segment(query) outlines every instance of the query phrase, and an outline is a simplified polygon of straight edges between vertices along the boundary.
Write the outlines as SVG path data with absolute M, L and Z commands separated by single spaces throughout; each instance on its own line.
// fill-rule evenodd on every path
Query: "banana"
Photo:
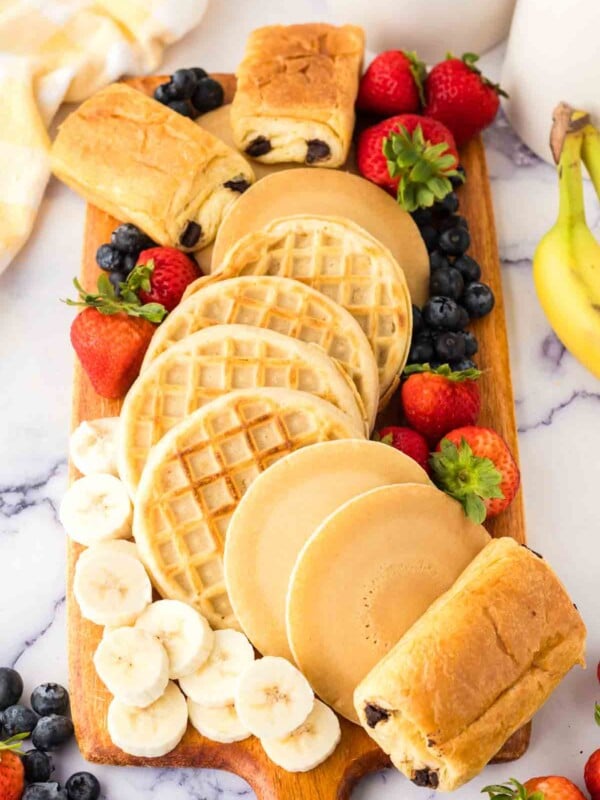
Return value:
M 125 705 L 144 708 L 155 702 L 164 692 L 169 681 L 169 660 L 167 652 L 159 640 L 149 632 L 136 627 L 120 627 L 106 633 L 97 648 L 93 659 L 97 674 L 114 697 Z
M 241 674 L 254 660 L 254 650 L 246 637 L 238 631 L 226 629 L 215 631 L 213 648 L 205 664 L 193 673 L 180 679 L 179 683 L 186 696 L 203 707 L 218 708 L 234 704 L 235 692 Z
M 184 697 L 175 683 L 169 682 L 165 691 L 153 704 L 143 709 L 127 706 L 115 698 L 111 703 L 108 710 L 107 725 L 109 735 L 114 744 L 126 753 L 134 756 L 153 758 L 164 756 L 176 747 L 184 736 L 187 727 L 188 717 L 187 705 Z
M 235 694 L 235 707 L 243 725 L 257 737 L 269 739 L 285 737 L 290 734 L 305 721 L 313 708 L 314 694 L 307 680 L 297 668 L 285 659 L 280 657 L 267 656 L 254 662 L 246 668 L 240 677 Z
M 233 705 L 228 705 L 221 708 L 206 708 L 188 699 L 188 710 L 191 723 L 200 734 L 213 741 L 224 743 L 231 743 L 247 739 L 251 734 L 242 724 Z
M 567 349 L 596 376 L 600 378 L 600 246 L 587 226 L 584 207 L 581 163 L 582 149 L 585 141 L 588 164 L 595 164 L 591 171 L 595 173 L 600 188 L 600 138 L 591 136 L 588 115 L 560 105 L 555 111 L 555 123 L 551 137 L 552 149 L 558 162 L 559 188 L 559 212 L 556 224 L 541 240 L 534 255 L 533 271 L 536 290 L 542 307 L 555 332 Z
M 96 543 L 85 549 L 79 554 L 78 563 L 84 563 L 89 558 L 93 558 L 95 554 L 104 554 L 109 555 L 112 553 L 121 553 L 140 560 L 138 551 L 135 544 L 132 540 L 117 539 L 113 540 L 109 540 Z
M 126 552 L 119 552 L 114 548 L 108 549 L 96 546 L 83 553 L 76 565 L 73 584 L 73 591 L 83 617 L 101 626 L 117 627 L 132 625 L 150 603 L 152 599 L 152 590 L 149 578 L 141 562 Z
M 268 757 L 276 764 L 288 772 L 305 772 L 314 768 L 323 762 L 333 753 L 341 738 L 341 730 L 339 721 L 335 713 L 327 706 L 316 698 L 313 708 L 305 721 L 295 730 L 283 738 L 273 739 L 261 739 L 261 743 Z
M 67 534 L 75 541 L 85 546 L 105 540 L 131 537 L 132 507 L 125 485 L 115 476 L 108 474 L 93 474 L 75 481 L 66 492 L 60 505 L 59 518 Z
M 141 628 L 159 639 L 168 654 L 170 679 L 180 679 L 196 671 L 206 662 L 212 650 L 214 642 L 214 634 L 206 619 L 190 606 L 177 600 L 160 600 L 149 606 L 138 619 L 135 624 L 137 628 Z
M 85 476 L 98 473 L 110 474 L 118 477 L 117 458 L 117 439 L 120 421 L 119 417 L 108 417 L 82 422 L 71 434 L 69 448 L 71 460 L 80 473 Z

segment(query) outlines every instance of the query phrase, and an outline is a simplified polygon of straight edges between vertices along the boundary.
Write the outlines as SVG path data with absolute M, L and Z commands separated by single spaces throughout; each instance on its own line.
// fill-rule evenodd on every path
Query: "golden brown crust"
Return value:
M 389 753 L 398 768 L 413 779 L 429 780 L 443 790 L 455 789 L 480 771 L 513 732 L 528 721 L 574 664 L 583 664 L 585 626 L 559 580 L 546 562 L 510 538 L 493 540 L 473 561 L 449 591 L 438 599 L 357 688 L 354 701 L 366 731 Z M 389 717 L 372 727 L 367 724 L 365 709 L 369 703 L 385 710 Z
M 265 162 L 304 161 L 311 163 L 307 142 L 315 139 L 325 142 L 331 151 L 329 157 L 319 158 L 313 163 L 323 166 L 339 166 L 344 162 L 348 153 L 354 122 L 354 105 L 364 49 L 364 34 L 361 28 L 349 25 L 340 27 L 319 23 L 264 27 L 256 30 L 249 37 L 244 58 L 237 72 L 238 84 L 232 107 L 231 119 L 235 141 L 240 149 L 245 150 L 260 136 L 270 141 L 272 149 L 258 157 Z
M 117 83 L 109 86 L 92 96 L 64 121 L 52 147 L 52 169 L 59 178 L 90 202 L 121 220 L 135 223 L 160 244 L 180 247 L 190 250 L 200 249 L 213 239 L 222 216 L 239 194 L 222 184 L 241 175 L 251 184 L 254 176 L 248 164 L 239 154 L 196 124 L 125 84 Z M 201 236 L 187 247 L 181 239 L 190 220 L 201 227 Z

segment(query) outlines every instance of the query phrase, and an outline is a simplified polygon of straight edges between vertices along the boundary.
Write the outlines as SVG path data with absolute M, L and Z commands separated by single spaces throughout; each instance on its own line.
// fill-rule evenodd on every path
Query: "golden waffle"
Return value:
M 169 431 L 151 451 L 142 475 L 136 499 L 133 532 L 141 556 L 156 587 L 163 597 L 182 600 L 195 606 L 215 628 L 238 627 L 225 587 L 223 569 L 223 545 L 229 521 L 241 497 L 255 478 L 279 458 L 301 447 L 317 442 L 345 438 L 364 438 L 363 429 L 333 405 L 311 394 L 287 389 L 261 388 L 234 391 L 208 403 Z
M 412 310 L 410 296 L 403 271 L 390 252 L 364 229 L 347 219 L 337 217 L 299 215 L 275 219 L 261 229 L 246 234 L 228 251 L 218 272 L 197 284 L 204 287 L 210 279 L 249 275 L 276 275 L 295 279 L 313 287 L 348 310 L 361 326 L 371 344 L 379 370 L 381 406 L 387 402 L 398 384 L 409 351 L 412 329 Z
M 158 328 L 150 344 L 142 366 L 142 372 L 161 353 L 173 344 L 201 329 L 218 324 L 243 324 L 270 329 L 321 347 L 346 370 L 353 380 L 363 403 L 370 428 L 374 425 L 379 394 L 377 368 L 369 343 L 357 322 L 341 307 L 317 291 L 299 282 L 279 277 L 266 277 L 237 278 L 212 282 L 183 301 Z
M 351 379 L 321 348 L 270 330 L 243 325 L 215 325 L 192 334 L 169 348 L 154 360 L 129 390 L 121 412 L 121 429 L 119 439 L 119 472 L 133 498 L 150 449 L 166 432 L 203 405 L 230 391 L 243 388 L 276 387 L 306 391 L 332 403 L 350 416 L 356 424 L 366 428 L 363 405 Z

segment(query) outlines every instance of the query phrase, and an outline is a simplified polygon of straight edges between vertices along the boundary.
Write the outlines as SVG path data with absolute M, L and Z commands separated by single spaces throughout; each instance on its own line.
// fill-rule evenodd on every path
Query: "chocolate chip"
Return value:
M 329 145 L 321 140 L 315 139 L 307 141 L 307 148 L 306 163 L 311 164 L 329 158 L 331 153 Z
M 267 154 L 272 148 L 270 141 L 265 136 L 257 136 L 247 147 L 245 152 L 252 157 L 258 157 Z
M 374 704 L 367 704 L 364 710 L 367 723 L 369 727 L 374 728 L 379 722 L 387 720 L 390 716 L 390 712 Z
M 189 220 L 179 239 L 180 244 L 185 247 L 193 247 L 199 240 L 202 234 L 202 229 L 200 225 L 194 221 Z
M 437 771 L 425 768 L 415 771 L 411 779 L 414 784 L 421 787 L 426 787 L 434 789 L 438 787 L 439 780 Z
M 224 187 L 236 192 L 242 193 L 246 191 L 249 187 L 249 182 L 245 178 L 239 177 L 241 178 L 235 178 L 224 183 Z

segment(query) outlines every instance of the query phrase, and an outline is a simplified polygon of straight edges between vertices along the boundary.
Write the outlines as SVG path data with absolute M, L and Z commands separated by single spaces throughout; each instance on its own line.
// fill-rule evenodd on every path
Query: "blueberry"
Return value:
M 20 733 L 31 733 L 36 726 L 38 719 L 38 714 L 22 705 L 13 705 L 4 710 L 2 719 L 3 723 L 4 731 L 7 737 L 10 737 Z
M 22 796 L 22 800 L 68 800 L 68 796 L 66 790 L 61 788 L 58 783 L 54 782 L 42 783 L 44 782 L 36 782 L 28 785 L 25 790 Z
M 174 100 L 181 99 L 179 92 L 172 82 L 171 80 L 167 82 L 159 85 L 155 90 L 153 96 L 159 102 L 166 104 Z
M 109 271 L 117 270 L 121 268 L 122 255 L 116 248 L 109 244 L 103 244 L 96 250 L 96 262 L 101 269 Z
M 455 170 L 460 174 L 457 176 L 451 176 L 450 181 L 454 189 L 459 188 L 465 182 L 466 178 L 466 171 L 462 165 L 458 165 Z
M 445 252 L 451 255 L 461 255 L 466 252 L 470 244 L 470 236 L 467 230 L 462 227 L 457 225 L 442 232 L 439 236 L 439 247 Z
M 136 226 L 130 223 L 125 223 L 118 226 L 111 234 L 111 245 L 121 253 L 138 255 L 140 251 L 148 248 L 154 246 L 154 241 Z
M 65 714 L 69 705 L 69 696 L 67 690 L 61 685 L 54 683 L 46 683 L 37 687 L 33 692 L 30 699 L 32 708 L 41 716 L 47 716 L 51 714 Z
M 460 272 L 452 266 L 437 269 L 431 274 L 430 283 L 430 293 L 433 295 L 442 295 L 457 300 L 461 297 L 464 289 L 464 283 Z
M 428 252 L 431 252 L 437 249 L 438 245 L 438 232 L 434 226 L 429 224 L 421 227 L 420 230 L 421 235 L 425 243 Z
M 127 276 L 125 272 L 121 270 L 116 271 L 112 271 L 109 275 L 109 280 L 114 288 L 117 297 L 120 297 L 120 284 L 127 280 Z
M 190 104 L 187 100 L 173 100 L 167 103 L 168 108 L 185 117 L 193 119 L 196 115 Z
M 470 321 L 470 317 L 466 310 L 463 306 L 459 304 L 459 319 L 458 323 L 457 330 L 462 330 L 467 327 Z
M 439 227 L 440 233 L 451 228 L 456 227 L 462 228 L 468 231 L 469 227 L 466 218 L 460 215 L 452 214 L 442 219 L 439 223 Z
M 203 113 L 214 109 L 222 105 L 224 100 L 224 92 L 220 83 L 212 78 L 206 77 L 199 81 L 191 99 L 192 104 L 198 112 Z
M 453 266 L 462 274 L 465 283 L 469 283 L 474 281 L 478 281 L 481 276 L 481 269 L 478 263 L 468 255 L 464 254 L 455 259 Z
M 204 69 L 198 67 L 193 67 L 188 71 L 192 72 L 197 82 L 209 76 Z
M 422 331 L 413 336 L 408 358 L 408 364 L 430 362 L 434 355 L 434 348 L 431 333 L 428 331 Z
M 177 69 L 171 77 L 171 83 L 178 95 L 178 99 L 189 99 L 192 95 L 198 83 L 196 76 L 192 70 L 188 69 Z
M 451 191 L 440 201 L 436 202 L 435 207 L 436 211 L 442 215 L 453 214 L 458 210 L 459 204 L 458 198 L 455 192 Z
M 437 357 L 444 363 L 448 363 L 463 358 L 465 354 L 465 345 L 464 340 L 460 333 L 449 331 L 443 331 L 435 336 L 435 352 Z
M 134 254 L 126 254 L 123 258 L 123 262 L 122 271 L 125 275 L 129 275 L 129 274 L 133 269 L 135 267 L 138 260 L 138 256 Z
M 419 228 L 425 225 L 429 225 L 433 220 L 433 213 L 431 208 L 419 208 L 411 213 L 412 218 Z
M 437 270 L 437 269 L 450 266 L 450 262 L 446 255 L 442 253 L 438 250 L 435 250 L 429 254 L 430 268 L 431 271 Z
M 18 672 L 10 668 L 4 667 L 0 669 L 0 712 L 10 706 L 17 704 L 21 697 L 23 690 L 23 682 L 21 677 Z
M 453 371 L 461 371 L 471 369 L 477 369 L 476 364 L 470 359 L 466 358 L 462 358 L 455 361 L 451 362 L 450 366 Z
M 494 295 L 490 287 L 485 284 L 478 282 L 474 282 L 467 285 L 464 291 L 461 301 L 471 318 L 480 318 L 490 313 L 495 303 Z
M 423 330 L 424 327 L 423 322 L 421 311 L 418 307 L 413 304 L 412 307 L 412 314 L 413 324 L 412 328 L 413 336 Z
M 465 345 L 465 356 L 470 357 L 478 352 L 478 343 L 476 338 L 471 331 L 461 331 L 461 336 L 463 337 Z
M 24 767 L 26 780 L 29 784 L 38 782 L 42 783 L 48 781 L 54 768 L 51 758 L 45 753 L 41 751 L 33 749 L 25 753 L 22 758 L 22 762 Z
M 460 319 L 460 313 L 458 304 L 451 298 L 440 296 L 432 296 L 423 308 L 423 318 L 425 323 L 431 327 L 436 329 L 451 330 L 458 330 Z
M 74 730 L 72 721 L 68 717 L 52 714 L 51 715 L 42 717 L 38 722 L 33 732 L 32 739 L 33 745 L 38 749 L 46 751 L 55 749 L 65 743 L 73 736 Z
M 65 786 L 69 800 L 96 800 L 100 795 L 101 788 L 99 782 L 95 776 L 87 772 L 80 772 L 72 775 L 67 781 Z

